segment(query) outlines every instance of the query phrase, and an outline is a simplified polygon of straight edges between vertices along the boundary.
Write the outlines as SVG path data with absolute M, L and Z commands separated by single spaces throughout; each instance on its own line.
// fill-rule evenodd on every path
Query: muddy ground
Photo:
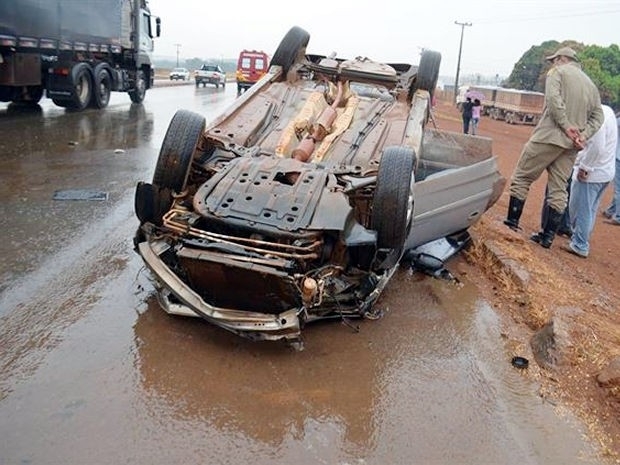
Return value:
M 556 328 L 561 327 L 565 334 L 561 357 L 555 368 L 542 368 L 533 362 L 523 374 L 540 382 L 540 395 L 560 408 L 567 406 L 580 415 L 605 454 L 613 463 L 620 463 L 620 387 L 602 387 L 596 377 L 615 358 L 620 357 L 620 274 L 618 270 L 620 251 L 620 227 L 605 223 L 602 215 L 598 215 L 591 242 L 590 256 L 585 260 L 560 249 L 569 240 L 559 236 L 548 251 L 528 239 L 540 224 L 540 211 L 546 180 L 544 176 L 532 186 L 521 221 L 523 231 L 516 233 L 503 225 L 509 198 L 507 187 L 499 200 L 473 230 L 474 245 L 462 259 L 452 264 L 461 273 L 477 274 L 480 266 L 485 272 L 478 283 L 481 292 L 503 318 L 503 334 L 510 349 L 534 362 L 530 338 L 549 321 L 554 320 Z M 492 138 L 494 153 L 498 156 L 500 172 L 509 180 L 523 146 L 533 130 L 533 126 L 513 125 L 483 117 L 479 129 L 479 135 Z M 435 123 L 441 130 L 462 131 L 460 116 L 455 107 L 447 100 L 440 99 L 434 110 Z M 608 186 L 601 205 L 608 206 L 613 192 L 613 186 Z M 494 259 L 499 255 L 515 267 L 507 269 Z

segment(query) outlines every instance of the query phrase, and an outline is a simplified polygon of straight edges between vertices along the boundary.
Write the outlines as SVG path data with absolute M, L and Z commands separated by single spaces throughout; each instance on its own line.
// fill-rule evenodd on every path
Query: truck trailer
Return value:
M 492 108 L 488 109 L 491 118 L 505 121 L 510 124 L 515 124 L 536 125 L 542 116 L 545 98 L 543 93 L 538 92 L 504 88 L 498 88 L 495 97 L 495 101 Z
M 44 95 L 60 107 L 81 111 L 87 107 L 106 108 L 112 91 L 127 92 L 132 102 L 141 103 L 154 81 L 154 69 L 152 65 L 153 39 L 160 35 L 161 26 L 159 18 L 152 17 L 146 0 L 0 0 L 0 101 L 36 105 Z

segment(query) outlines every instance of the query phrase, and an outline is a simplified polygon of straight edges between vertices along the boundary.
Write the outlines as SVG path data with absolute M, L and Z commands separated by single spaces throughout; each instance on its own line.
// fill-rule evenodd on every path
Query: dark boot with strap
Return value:
M 519 230 L 519 220 L 521 216 L 523 209 L 525 201 L 517 198 L 511 195 L 509 202 L 508 212 L 507 217 L 504 221 L 504 224 L 514 230 Z
M 539 232 L 535 233 L 530 236 L 530 240 L 539 244 L 541 243 L 543 237 L 545 225 L 549 216 L 549 212 L 550 208 L 547 202 L 544 202 L 543 207 L 541 213 L 541 229 Z
M 563 212 L 559 212 L 553 208 L 549 208 L 548 216 L 547 219 L 540 243 L 541 246 L 545 248 L 550 248 L 554 239 L 561 222 L 563 214 Z

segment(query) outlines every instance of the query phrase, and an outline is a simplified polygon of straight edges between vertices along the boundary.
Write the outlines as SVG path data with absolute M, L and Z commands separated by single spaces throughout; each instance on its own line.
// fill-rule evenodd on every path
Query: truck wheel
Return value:
M 92 97 L 93 87 L 92 75 L 90 67 L 84 63 L 79 63 L 72 68 L 73 95 L 70 100 L 65 101 L 65 107 L 79 111 L 84 110 L 90 102 Z
M 153 178 L 153 184 L 161 188 L 169 188 L 176 192 L 180 192 L 184 189 L 193 157 L 206 125 L 206 121 L 204 117 L 196 113 L 185 110 L 178 110 L 173 117 L 168 128 L 161 147 Z
M 38 104 L 38 103 L 41 99 L 43 95 L 43 86 L 29 86 L 28 89 L 29 100 L 28 103 L 32 105 Z
M 441 60 L 441 54 L 438 52 L 427 50 L 422 53 L 418 69 L 415 84 L 415 90 L 420 89 L 428 91 L 432 95 L 435 90 L 437 85 Z
M 11 100 L 13 103 L 21 105 L 30 106 L 36 106 L 41 99 L 43 95 L 43 86 L 27 86 L 25 93 L 21 94 L 15 98 Z
M 411 186 L 415 157 L 412 150 L 402 147 L 387 147 L 381 157 L 377 178 L 377 183 L 372 203 L 371 226 L 377 233 L 377 248 L 382 249 L 388 249 L 388 253 L 379 266 L 382 269 L 388 269 L 395 265 L 401 257 L 413 217 L 413 199 L 411 191 Z
M 91 102 L 92 107 L 100 109 L 107 107 L 110 99 L 112 84 L 112 79 L 110 73 L 105 68 L 101 67 L 102 68 L 95 68 L 94 79 L 94 84 Z
M 145 97 L 146 91 L 146 79 L 143 70 L 138 70 L 136 74 L 136 78 L 135 82 L 134 89 L 128 92 L 130 98 L 133 103 L 142 103 Z
M 277 65 L 283 67 L 283 79 L 286 79 L 286 75 L 293 64 L 303 59 L 310 37 L 309 33 L 297 26 L 295 26 L 289 30 L 280 43 L 271 61 L 271 65 Z

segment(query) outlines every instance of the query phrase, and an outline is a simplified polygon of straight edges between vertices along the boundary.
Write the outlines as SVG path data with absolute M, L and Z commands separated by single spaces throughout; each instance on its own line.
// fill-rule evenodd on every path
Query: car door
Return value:
M 414 189 L 414 207 L 413 222 L 406 244 L 407 249 L 411 248 L 468 228 L 478 221 L 483 213 L 496 201 L 505 186 L 505 180 L 498 170 L 496 158 L 492 153 L 491 139 L 446 132 L 440 133 L 432 130 L 426 132 L 421 154 L 416 167 Z

